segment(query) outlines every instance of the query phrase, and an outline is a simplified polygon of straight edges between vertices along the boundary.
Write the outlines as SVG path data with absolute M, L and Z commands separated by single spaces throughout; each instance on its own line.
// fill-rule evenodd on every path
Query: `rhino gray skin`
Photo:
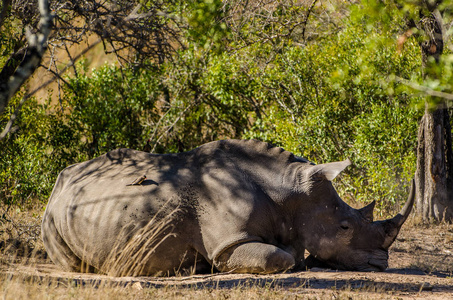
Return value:
M 414 202 L 414 185 L 402 213 L 389 220 L 373 222 L 374 202 L 359 210 L 353 209 L 340 199 L 331 182 L 349 164 L 349 160 L 316 165 L 281 148 L 255 140 L 223 140 L 206 144 L 186 153 L 157 155 L 128 149 L 115 150 L 92 160 L 70 166 L 60 173 L 43 217 L 42 234 L 44 243 L 51 260 L 68 270 L 80 271 L 84 264 L 92 271 L 109 272 L 107 262 L 114 248 L 119 251 L 149 230 L 147 226 L 155 215 L 167 216 L 173 213 L 170 226 L 165 227 L 153 237 L 159 241 L 151 246 L 144 241 L 138 242 L 141 252 L 139 271 L 129 271 L 121 275 L 169 275 L 186 270 L 201 272 L 216 270 L 246 273 L 273 273 L 291 269 L 296 270 L 305 269 L 304 252 L 308 251 L 312 258 L 336 269 L 366 271 L 382 271 L 388 267 L 388 250 L 410 212 Z M 144 173 L 148 177 L 141 186 L 126 186 Z

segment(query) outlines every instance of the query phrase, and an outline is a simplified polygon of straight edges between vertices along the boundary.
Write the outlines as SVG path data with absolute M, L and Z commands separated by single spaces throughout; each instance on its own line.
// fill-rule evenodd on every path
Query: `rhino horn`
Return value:
M 373 202 L 366 206 L 358 210 L 359 212 L 365 220 L 371 223 L 372 221 L 373 223 L 373 212 L 375 205 L 376 202 L 374 200 Z
M 391 219 L 383 221 L 382 224 L 384 228 L 386 235 L 383 247 L 386 249 L 388 249 L 395 239 L 398 234 L 401 227 L 408 217 L 411 211 L 414 204 L 415 196 L 415 180 L 412 179 L 410 192 L 408 198 L 405 205 L 401 211 L 396 216 Z

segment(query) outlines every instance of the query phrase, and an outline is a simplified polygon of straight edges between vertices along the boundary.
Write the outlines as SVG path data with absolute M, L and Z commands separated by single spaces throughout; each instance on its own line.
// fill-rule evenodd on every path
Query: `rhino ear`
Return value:
M 369 223 L 373 222 L 373 212 L 375 205 L 376 202 L 374 200 L 373 202 L 366 206 L 358 210 L 358 211 L 366 221 L 371 222 Z
M 310 176 L 315 177 L 321 177 L 322 179 L 326 179 L 330 181 L 331 181 L 339 175 L 345 168 L 351 164 L 351 161 L 349 159 L 342 161 L 316 165 L 307 170 L 308 171 Z

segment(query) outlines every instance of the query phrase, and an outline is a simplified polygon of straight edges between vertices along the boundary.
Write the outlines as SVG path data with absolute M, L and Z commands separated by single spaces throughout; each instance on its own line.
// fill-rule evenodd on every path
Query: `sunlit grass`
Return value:
M 46 278 L 39 278 L 20 276 L 13 276 L 2 274 L 0 278 L 0 295 L 5 299 L 107 299 L 111 300 L 118 299 L 255 299 L 259 300 L 266 299 L 392 299 L 392 292 L 385 291 L 374 288 L 351 289 L 347 287 L 341 290 L 331 289 L 318 290 L 314 289 L 308 289 L 303 286 L 295 286 L 290 288 L 268 285 L 257 285 L 245 282 L 232 287 L 215 287 L 215 282 L 206 285 L 182 286 L 171 285 L 159 286 L 148 286 L 135 282 L 117 284 L 109 281 L 99 282 L 93 285 L 89 283 L 83 284 L 79 282 L 68 280 L 57 280 Z

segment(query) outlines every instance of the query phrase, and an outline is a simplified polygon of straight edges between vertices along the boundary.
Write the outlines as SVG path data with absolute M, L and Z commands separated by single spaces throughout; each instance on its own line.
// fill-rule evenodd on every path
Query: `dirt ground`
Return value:
M 17 294 L 17 290 L 25 291 L 34 285 L 44 289 L 54 286 L 54 292 L 61 290 L 51 298 L 67 298 L 67 286 L 72 287 L 71 294 L 81 298 L 95 298 L 92 293 L 79 295 L 73 289 L 94 289 L 98 292 L 107 287 L 115 289 L 113 299 L 119 299 L 130 296 L 139 299 L 162 297 L 177 299 L 193 299 L 202 297 L 215 298 L 243 298 L 246 294 L 249 299 L 276 298 L 299 299 L 453 299 L 453 225 L 444 224 L 427 226 L 423 225 L 405 224 L 390 250 L 389 268 L 384 272 L 349 272 L 321 269 L 312 269 L 307 271 L 270 275 L 257 275 L 217 274 L 169 277 L 112 277 L 96 274 L 87 274 L 64 272 L 47 260 L 44 252 L 37 247 L 32 258 L 27 258 L 26 249 L 18 242 L 4 241 L 0 245 L 3 249 L 0 267 L 0 291 L 5 299 L 29 298 L 30 292 L 23 297 Z M 49 290 L 42 290 L 43 298 L 48 298 Z M 28 230 L 39 232 L 39 223 L 33 228 Z M 12 290 L 12 282 L 19 285 Z M 40 292 L 32 292 L 33 296 Z M 37 223 L 40 217 L 35 217 Z M 11 256 L 16 252 L 16 258 Z M 106 295 L 97 297 L 101 299 Z

